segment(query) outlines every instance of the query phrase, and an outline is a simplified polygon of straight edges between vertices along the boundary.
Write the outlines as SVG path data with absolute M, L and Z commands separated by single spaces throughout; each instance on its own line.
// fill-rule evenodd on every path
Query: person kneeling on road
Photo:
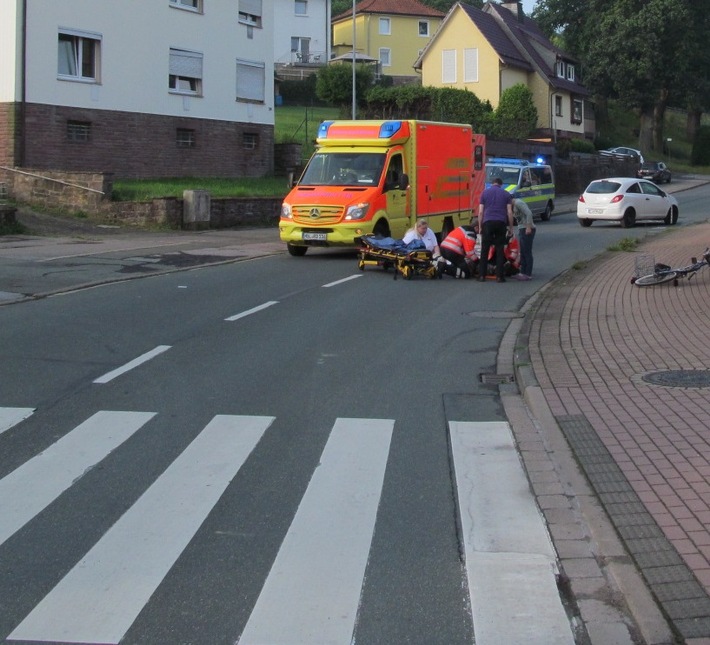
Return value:
M 474 268 L 474 254 L 477 232 L 476 227 L 464 225 L 458 227 L 449 233 L 446 238 L 442 241 L 440 247 L 442 256 L 446 262 L 442 272 L 457 278 L 471 278 Z

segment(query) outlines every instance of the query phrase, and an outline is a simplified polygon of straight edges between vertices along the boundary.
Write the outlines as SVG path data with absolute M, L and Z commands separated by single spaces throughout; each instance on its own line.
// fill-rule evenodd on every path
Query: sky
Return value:
M 536 0 L 523 0 L 522 4 L 526 16 L 530 16 L 531 15 L 533 10 L 536 3 Z

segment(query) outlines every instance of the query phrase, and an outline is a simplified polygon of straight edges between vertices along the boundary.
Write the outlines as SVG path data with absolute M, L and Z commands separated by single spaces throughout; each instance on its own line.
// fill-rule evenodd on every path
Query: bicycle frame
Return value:
M 710 246 L 703 253 L 702 260 L 698 261 L 697 258 L 693 257 L 690 264 L 684 267 L 673 268 L 667 265 L 657 264 L 654 269 L 654 273 L 636 278 L 632 278 L 631 282 L 639 287 L 655 285 L 673 281 L 674 286 L 678 286 L 679 278 L 687 278 L 689 281 L 702 267 L 710 265 Z

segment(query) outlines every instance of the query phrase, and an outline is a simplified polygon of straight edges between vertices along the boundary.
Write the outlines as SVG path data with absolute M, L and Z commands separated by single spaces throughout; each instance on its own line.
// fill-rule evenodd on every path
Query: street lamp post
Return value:
M 352 12 L 353 30 L 352 37 L 352 119 L 356 120 L 356 8 L 356 0 L 353 0 L 352 5 Z

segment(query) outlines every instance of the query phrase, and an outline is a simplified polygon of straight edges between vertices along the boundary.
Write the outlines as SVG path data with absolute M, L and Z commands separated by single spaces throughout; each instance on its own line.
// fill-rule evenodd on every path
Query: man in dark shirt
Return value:
M 501 178 L 496 178 L 491 186 L 483 191 L 480 201 L 478 213 L 479 229 L 482 235 L 481 251 L 479 265 L 479 280 L 485 281 L 488 268 L 488 258 L 490 246 L 494 245 L 496 256 L 496 276 L 498 282 L 506 282 L 503 274 L 505 260 L 504 251 L 508 236 L 513 237 L 513 225 L 512 198 L 510 194 L 502 188 L 502 182 Z

